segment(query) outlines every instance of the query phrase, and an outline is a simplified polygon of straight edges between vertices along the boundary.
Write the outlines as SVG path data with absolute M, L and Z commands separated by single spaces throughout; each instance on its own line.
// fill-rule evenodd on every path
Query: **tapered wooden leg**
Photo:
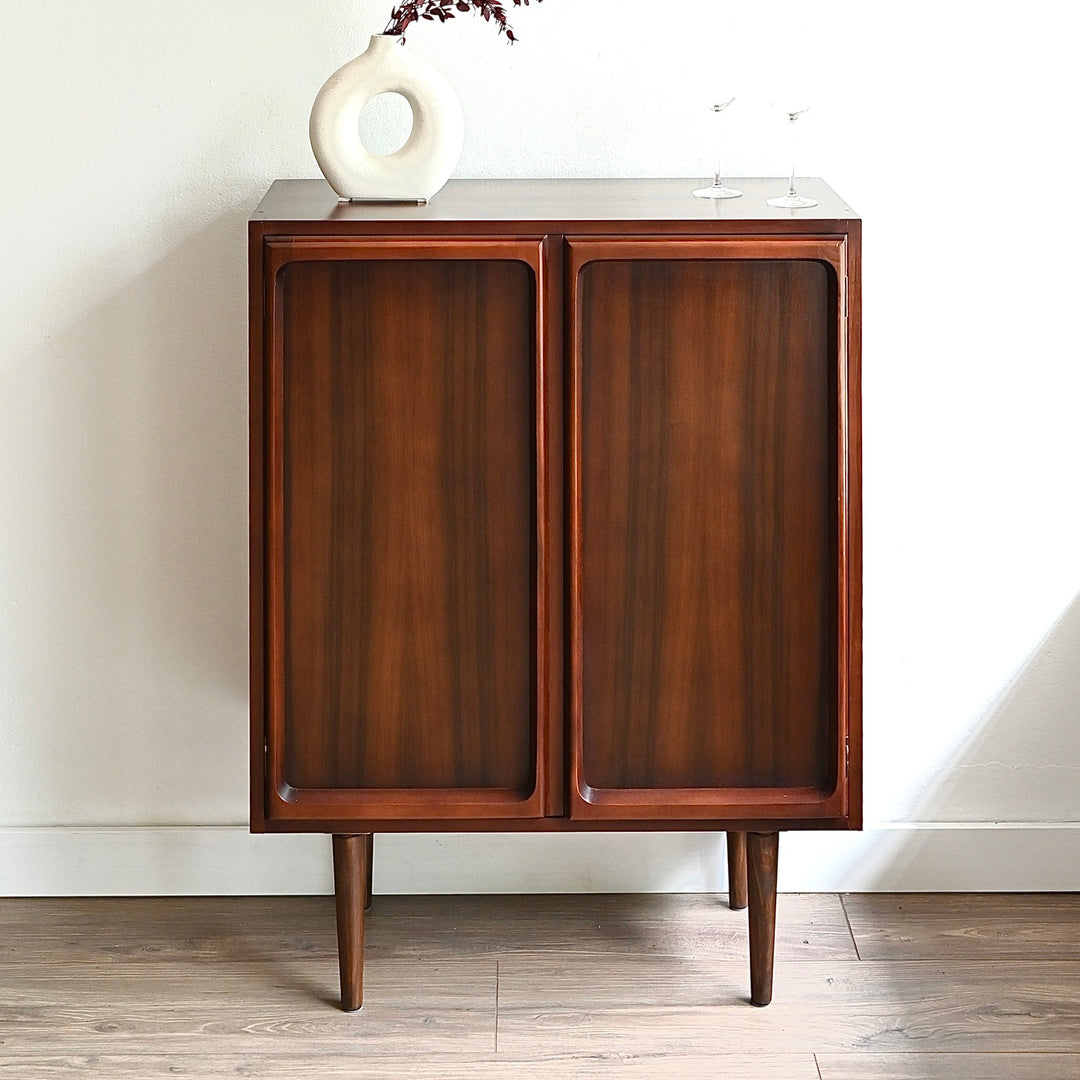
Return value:
M 747 837 L 747 883 L 748 887 L 751 1002 L 758 1007 L 770 1004 L 772 993 L 774 958 L 778 846 L 778 832 L 762 833 L 750 832 Z
M 741 910 L 747 907 L 747 884 L 746 833 L 729 831 L 726 835 L 727 839 L 727 857 L 729 889 L 729 905 L 732 910 Z
M 369 912 L 372 902 L 373 858 L 373 833 L 363 834 L 365 842 L 365 865 L 366 869 L 364 899 L 364 910 Z
M 367 878 L 368 848 L 371 834 L 349 835 L 334 834 L 333 839 L 333 857 L 342 1009 L 352 1012 L 361 1008 L 363 997 L 364 896 Z

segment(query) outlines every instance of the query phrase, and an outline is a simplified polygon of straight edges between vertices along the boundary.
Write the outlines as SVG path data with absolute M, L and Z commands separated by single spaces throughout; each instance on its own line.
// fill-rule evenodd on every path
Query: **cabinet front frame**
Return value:
M 562 760 L 559 722 L 561 673 L 561 487 L 559 462 L 553 462 L 553 447 L 560 436 L 558 406 L 561 388 L 559 365 L 551 361 L 559 330 L 546 299 L 552 279 L 550 245 L 543 236 L 486 238 L 332 237 L 265 237 L 262 248 L 263 359 L 261 372 L 253 372 L 253 388 L 261 377 L 263 448 L 252 453 L 253 485 L 259 484 L 265 506 L 265 533 L 253 538 L 252 569 L 260 573 L 262 619 L 253 625 L 252 662 L 263 666 L 262 707 L 252 723 L 262 731 L 263 768 L 261 809 L 266 821 L 290 825 L 372 820 L 401 821 L 440 819 L 470 821 L 514 820 L 561 812 Z M 284 322 L 282 270 L 291 263 L 310 261 L 378 261 L 382 260 L 498 260 L 524 263 L 532 271 L 534 287 L 534 520 L 533 733 L 534 785 L 530 793 L 498 788 L 295 788 L 285 776 L 285 627 Z
M 800 820 L 857 825 L 859 816 L 858 779 L 849 773 L 849 746 L 859 740 L 860 718 L 858 554 L 857 507 L 858 360 L 857 331 L 847 317 L 852 274 L 848 239 L 845 235 L 741 237 L 612 237 L 572 235 L 566 237 L 568 381 L 568 471 L 569 693 L 568 798 L 570 819 L 583 822 L 599 821 L 775 820 L 779 822 Z M 834 449 L 836 464 L 836 690 L 836 784 L 833 790 L 774 787 L 682 788 L 592 788 L 584 776 L 585 723 L 584 709 L 583 598 L 582 270 L 590 263 L 606 260 L 809 260 L 826 263 L 836 275 L 836 427 Z

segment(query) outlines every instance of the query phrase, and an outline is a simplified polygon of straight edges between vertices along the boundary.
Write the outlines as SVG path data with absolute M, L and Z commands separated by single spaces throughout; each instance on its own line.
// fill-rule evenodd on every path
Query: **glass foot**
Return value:
M 785 208 L 806 208 L 818 205 L 817 200 L 795 194 L 786 194 L 786 195 L 768 199 L 767 204 L 774 207 Z
M 740 190 L 731 188 L 724 185 L 714 184 L 710 186 L 694 190 L 693 195 L 700 198 L 723 199 L 741 197 L 742 193 Z

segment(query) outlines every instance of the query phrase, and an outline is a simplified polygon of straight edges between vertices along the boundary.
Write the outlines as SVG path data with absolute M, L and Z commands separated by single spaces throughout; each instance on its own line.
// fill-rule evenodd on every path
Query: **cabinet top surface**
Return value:
M 452 180 L 428 203 L 341 203 L 324 180 L 276 180 L 250 218 L 254 222 L 315 222 L 329 224 L 415 225 L 475 222 L 514 222 L 553 225 L 580 222 L 688 222 L 698 227 L 714 221 L 721 230 L 726 222 L 744 229 L 747 223 L 760 222 L 774 232 L 778 223 L 785 223 L 795 231 L 811 231 L 857 220 L 859 216 L 820 178 L 802 178 L 796 183 L 800 193 L 817 199 L 819 206 L 798 210 L 773 208 L 765 200 L 785 192 L 787 178 L 725 178 L 725 182 L 743 191 L 741 198 L 720 200 L 697 198 L 691 193 L 708 182 L 700 179 L 520 179 Z

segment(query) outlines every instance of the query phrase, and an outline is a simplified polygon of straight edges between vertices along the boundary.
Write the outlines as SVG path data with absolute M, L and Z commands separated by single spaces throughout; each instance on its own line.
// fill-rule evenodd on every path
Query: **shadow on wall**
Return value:
M 981 891 L 1074 890 L 1080 865 L 1080 802 L 1075 779 L 1080 773 L 1080 595 L 1073 600 L 961 746 L 934 771 L 932 782 L 911 812 L 910 822 L 870 827 L 851 844 L 829 848 L 830 837 L 809 851 L 812 856 L 834 858 L 832 888 L 838 873 L 846 891 Z
M 18 395 L 16 488 L 13 552 L 16 638 L 8 643 L 16 727 L 3 771 L 12 780 L 0 804 L 4 824 L 175 824 L 243 819 L 246 746 L 247 533 L 245 265 L 245 206 L 222 215 L 22 361 L 12 385 Z M 91 277 L 94 266 L 68 271 Z
M 1080 596 L 1076 597 L 1032 652 L 1022 667 L 965 742 L 942 768 L 916 806 L 912 817 L 921 821 L 1080 822 L 1080 795 L 1075 784 L 1080 773 Z M 1030 806 L 1033 793 L 1037 793 L 1038 811 L 1034 815 Z

